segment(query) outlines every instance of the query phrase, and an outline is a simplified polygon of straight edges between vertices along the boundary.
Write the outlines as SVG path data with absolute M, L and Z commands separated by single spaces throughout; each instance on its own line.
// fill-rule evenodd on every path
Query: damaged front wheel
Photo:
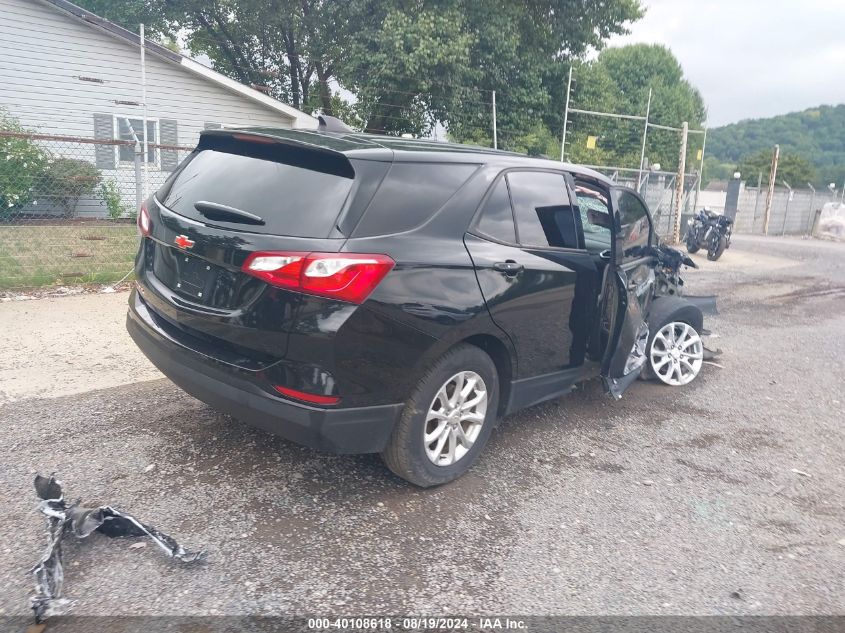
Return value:
M 660 328 L 653 338 L 650 346 L 648 359 L 650 372 L 662 382 L 667 385 L 678 386 L 686 385 L 696 378 L 702 367 L 704 351 L 703 344 L 699 334 L 694 327 L 684 322 L 673 321 Z

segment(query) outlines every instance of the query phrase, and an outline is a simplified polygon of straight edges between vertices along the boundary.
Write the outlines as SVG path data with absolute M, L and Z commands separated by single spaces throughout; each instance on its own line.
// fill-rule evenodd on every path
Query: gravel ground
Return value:
M 209 556 L 203 566 L 176 565 L 152 550 L 98 535 L 66 547 L 66 595 L 76 600 L 76 614 L 296 614 L 300 615 L 401 614 L 845 614 L 845 434 L 842 430 L 845 364 L 845 246 L 823 242 L 738 236 L 721 261 L 686 275 L 689 294 L 719 293 L 720 315 L 706 321 L 724 355 L 689 387 L 676 389 L 639 381 L 617 402 L 604 395 L 593 380 L 566 397 L 509 417 L 494 434 L 477 466 L 463 479 L 435 490 L 417 490 L 388 473 L 376 456 L 338 457 L 317 453 L 240 424 L 184 394 L 164 379 L 39 400 L 30 384 L 0 408 L 0 614 L 26 615 L 31 584 L 28 572 L 44 545 L 43 521 L 35 509 L 31 480 L 36 471 L 60 473 L 69 497 L 116 505 L 171 533 L 188 547 L 206 547 Z M 43 377 L 63 376 L 67 362 L 95 343 L 89 334 L 55 345 L 43 364 Z M 23 356 L 38 346 L 19 335 L 2 379 L 34 364 Z M 60 319 L 63 300 L 27 302 L 29 320 Z M 109 346 L 126 347 L 127 335 L 104 327 Z M 91 300 L 89 318 L 115 321 L 96 308 L 114 299 Z M 127 373 L 143 365 L 132 350 Z

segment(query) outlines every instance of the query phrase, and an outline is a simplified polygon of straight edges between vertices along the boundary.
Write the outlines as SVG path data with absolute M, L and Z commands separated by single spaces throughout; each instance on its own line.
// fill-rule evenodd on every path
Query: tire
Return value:
M 720 236 L 717 243 L 709 248 L 707 254 L 707 259 L 711 261 L 715 261 L 719 259 L 725 250 L 727 246 L 727 241 L 724 236 Z
M 685 321 L 676 321 L 672 320 L 650 333 L 646 352 L 647 356 L 643 376 L 651 380 L 656 380 L 673 387 L 687 385 L 697 378 L 701 370 L 704 357 L 704 344 L 697 329 Z M 666 332 L 672 332 L 670 340 L 679 342 L 684 348 L 675 350 L 666 344 Z M 671 357 L 673 353 L 678 355 L 677 361 Z
M 479 348 L 466 344 L 460 344 L 449 351 L 432 365 L 424 374 L 406 404 L 402 414 L 381 457 L 389 469 L 400 477 L 423 488 L 444 484 L 461 476 L 471 467 L 484 447 L 496 422 L 500 389 L 495 365 L 490 357 Z M 468 419 L 459 419 L 461 414 L 457 413 L 450 417 L 441 413 L 451 410 L 444 398 L 453 398 L 458 375 L 463 376 L 461 384 L 467 389 L 476 376 L 483 384 L 486 400 L 482 412 L 480 402 L 467 412 Z M 478 380 L 469 393 L 464 404 L 468 405 L 480 398 L 481 389 Z M 467 440 L 474 437 L 469 448 L 459 439 L 462 433 Z M 427 444 L 424 436 L 427 432 L 434 439 Z M 480 416 L 481 420 L 479 427 L 474 426 Z
M 660 297 L 653 303 L 649 320 L 649 336 L 646 347 L 647 359 L 640 376 L 642 380 L 658 380 L 659 378 L 653 366 L 652 350 L 658 333 L 665 327 L 671 323 L 684 323 L 694 330 L 700 339 L 700 332 L 703 326 L 703 317 L 700 309 L 679 297 Z
M 686 248 L 689 254 L 693 254 L 697 252 L 700 248 L 698 245 L 697 241 L 693 240 L 688 236 L 686 240 Z

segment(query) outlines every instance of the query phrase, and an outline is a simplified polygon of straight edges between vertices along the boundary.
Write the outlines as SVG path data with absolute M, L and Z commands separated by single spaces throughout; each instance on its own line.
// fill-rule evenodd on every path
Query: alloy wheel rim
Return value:
M 655 336 L 651 346 L 650 359 L 652 369 L 658 378 L 666 384 L 673 386 L 685 385 L 692 381 L 700 372 L 703 362 L 703 344 L 699 335 L 693 327 L 686 323 L 680 322 L 672 322 L 662 327 Z
M 423 430 L 423 440 L 427 457 L 436 466 L 450 466 L 464 457 L 470 450 L 479 436 L 486 417 L 488 394 L 485 382 L 480 375 L 472 371 L 462 371 L 449 378 L 438 390 L 428 410 Z

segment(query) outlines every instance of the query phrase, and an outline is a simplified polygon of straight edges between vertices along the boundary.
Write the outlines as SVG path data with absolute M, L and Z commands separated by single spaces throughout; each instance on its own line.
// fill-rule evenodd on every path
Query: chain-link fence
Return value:
M 111 283 L 129 274 L 137 247 L 136 210 L 147 193 L 159 188 L 171 171 L 165 167 L 178 164 L 193 148 L 150 143 L 145 154 L 141 142 L 37 134 L 25 131 L 0 129 L 0 290 L 82 282 Z M 619 184 L 639 190 L 652 212 L 657 233 L 666 240 L 672 236 L 676 173 L 616 167 L 591 166 Z M 812 235 L 823 205 L 835 201 L 829 192 L 776 188 L 771 202 L 768 235 Z M 764 234 L 767 188 L 742 187 L 736 201 L 735 232 Z M 682 217 L 705 205 L 717 213 L 732 213 L 725 191 L 697 191 L 698 174 L 685 175 Z
M 169 174 L 167 167 L 177 164 L 192 148 L 155 144 L 149 144 L 145 155 L 142 143 L 122 140 L 98 140 L 86 138 L 37 134 L 19 130 L 0 129 L 0 289 L 16 288 L 85 282 L 111 283 L 130 273 L 137 245 L 136 212 L 146 193 L 158 189 Z
M 630 168 L 599 166 L 594 165 L 589 167 L 605 175 L 618 185 L 627 187 L 637 190 L 646 202 L 652 214 L 656 232 L 664 240 L 670 239 L 673 234 L 674 203 L 676 192 L 677 173 L 655 170 L 641 170 Z M 682 216 L 692 212 L 697 194 L 698 180 L 698 173 L 684 175 L 684 186 L 681 207 Z

